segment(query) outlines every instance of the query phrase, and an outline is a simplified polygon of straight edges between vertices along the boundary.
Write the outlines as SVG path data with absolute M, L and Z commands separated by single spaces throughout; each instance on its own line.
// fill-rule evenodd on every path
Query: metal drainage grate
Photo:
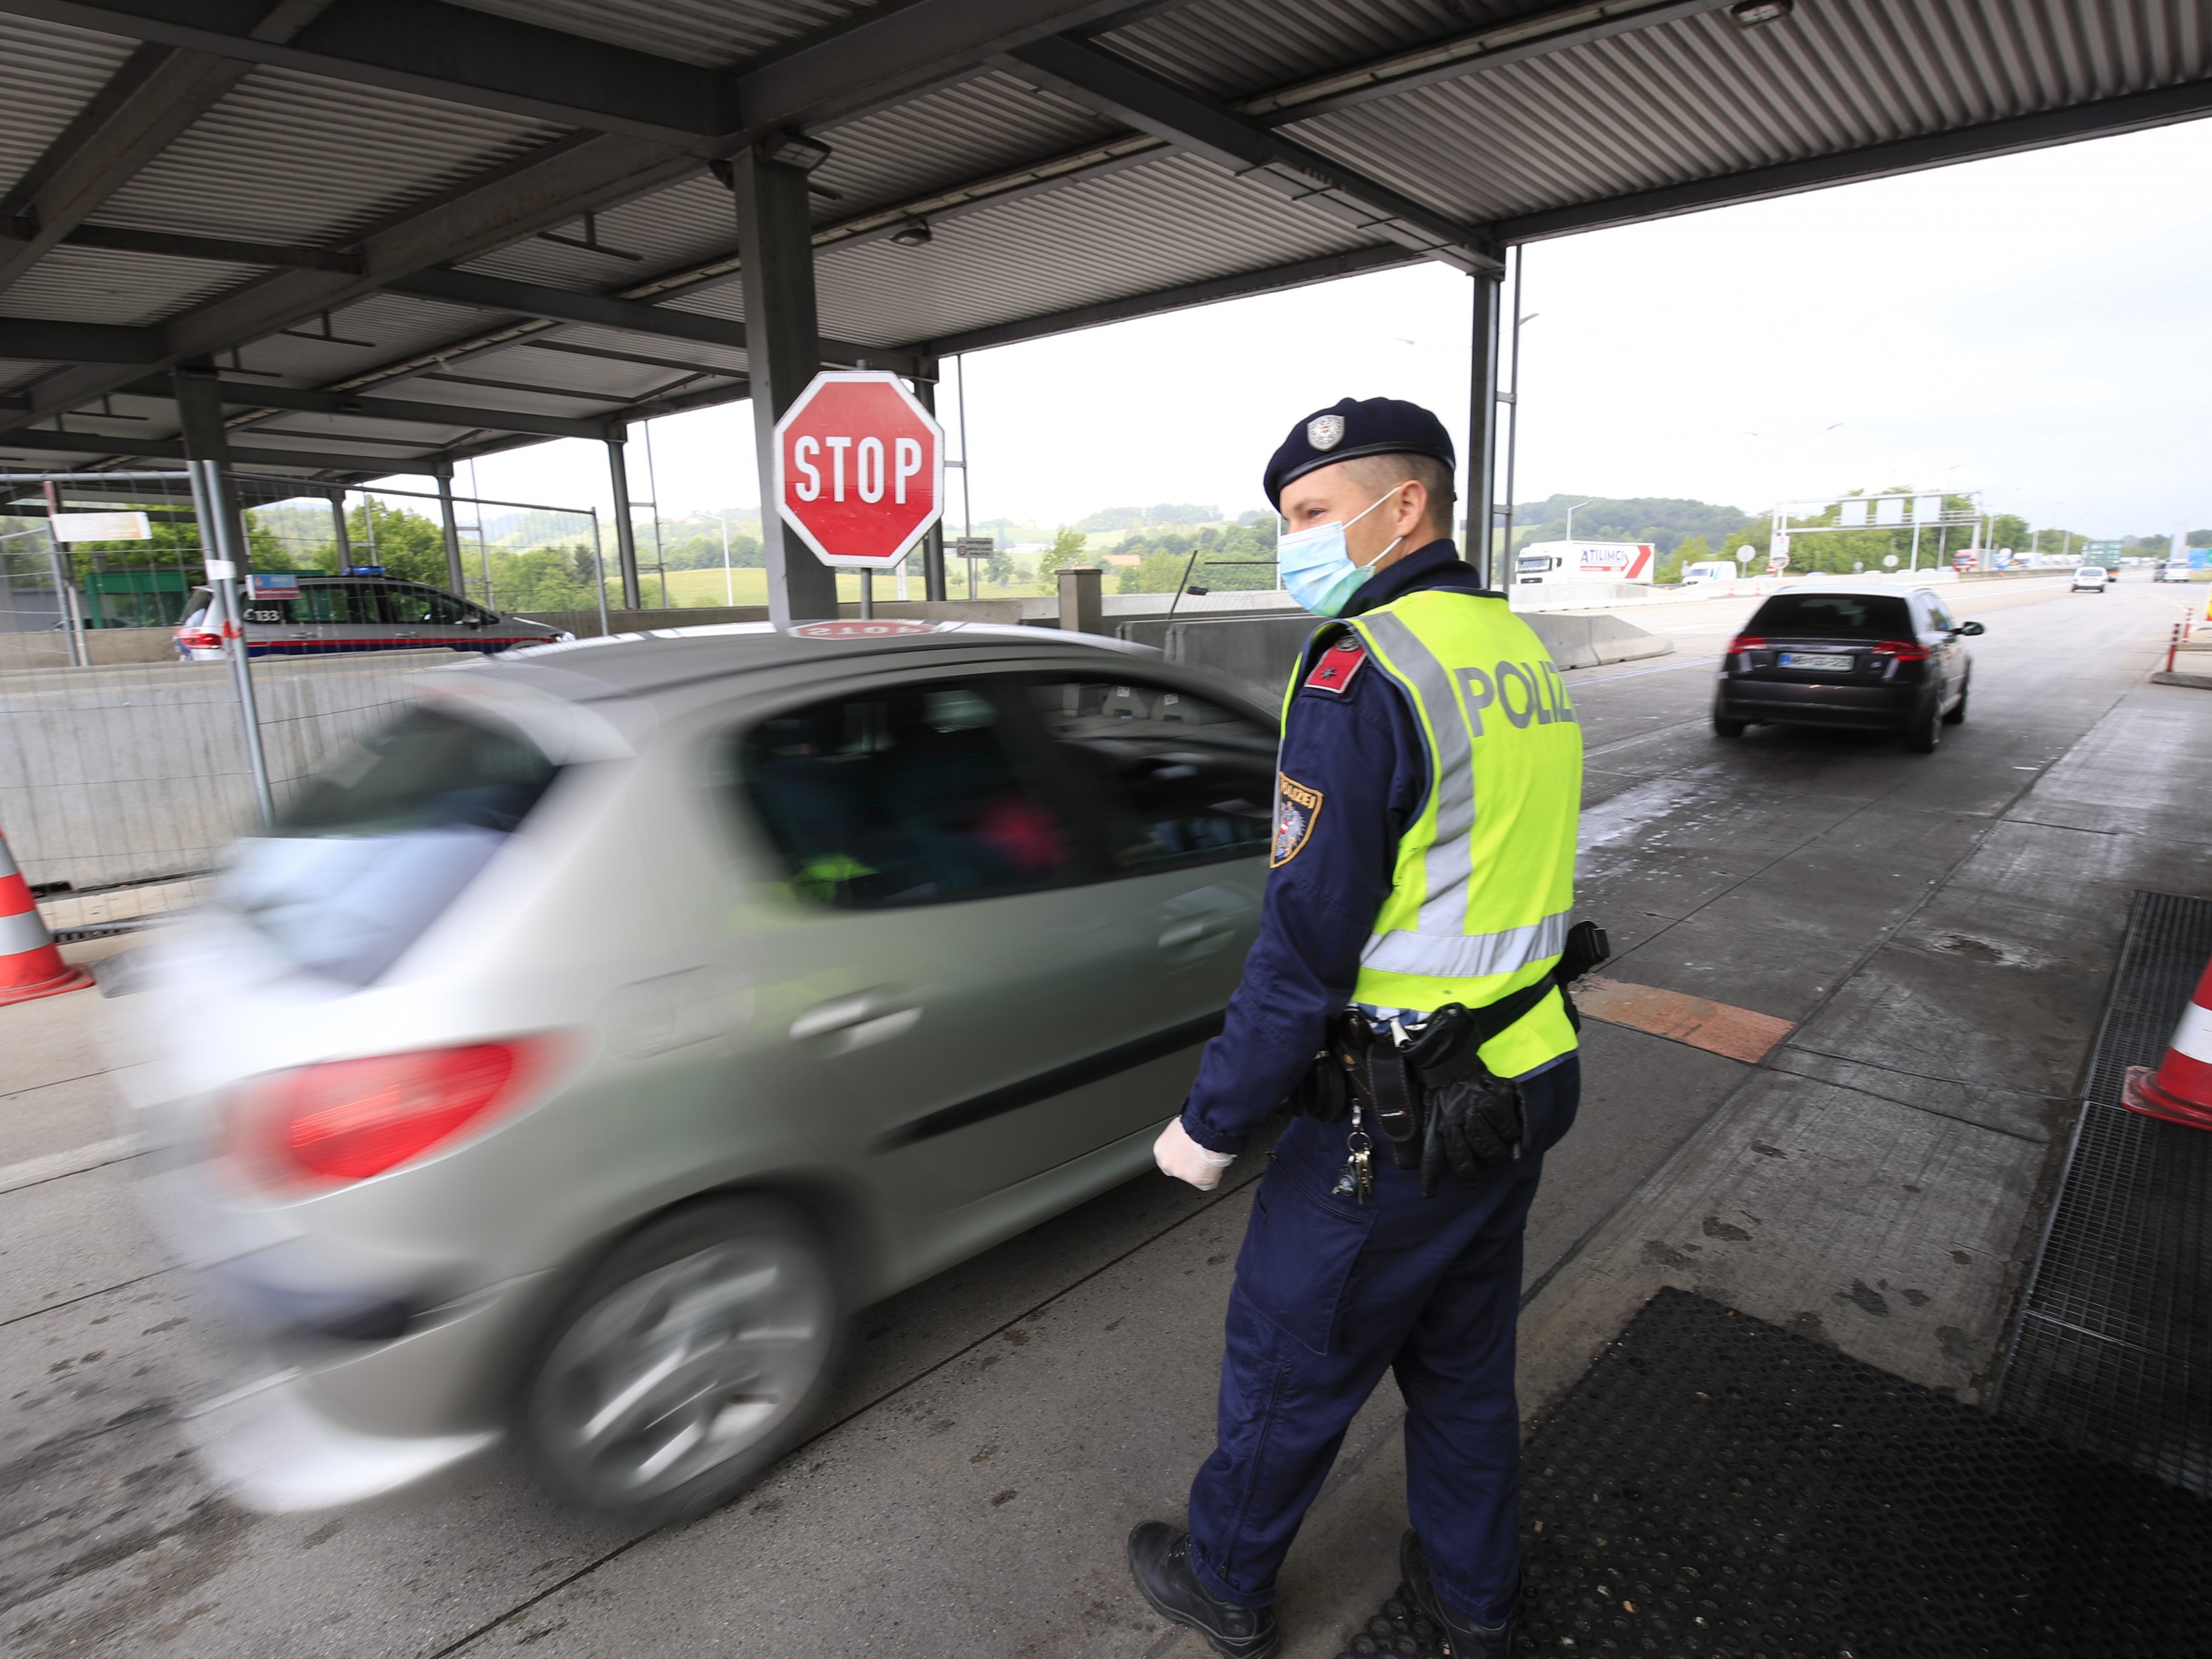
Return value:
M 2087 1099 L 1994 1401 L 1996 1412 L 2202 1494 L 2212 1493 L 2212 1133 L 2142 1117 L 2116 1104 L 2127 1066 L 2156 1065 L 2212 951 L 2212 902 L 2141 892 L 2087 1073 Z
M 1809 1340 L 1671 1289 L 1649 1302 L 1532 1437 L 1526 1449 L 1522 1522 L 1527 1580 L 1517 1653 L 1681 1656 L 1683 1659 L 1918 1659 L 2165 1656 L 2199 1650 L 2199 1594 L 2212 1565 L 2212 1504 L 1878 1370 Z M 1436 1656 L 1436 1635 L 1408 1609 L 1403 1590 L 1346 1644 L 1347 1655 Z

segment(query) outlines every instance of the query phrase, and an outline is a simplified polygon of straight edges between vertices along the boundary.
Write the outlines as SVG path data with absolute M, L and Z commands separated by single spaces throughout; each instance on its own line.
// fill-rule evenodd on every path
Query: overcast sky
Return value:
M 1992 508 L 2107 536 L 2212 525 L 2212 121 L 2203 122 L 1533 245 L 1525 263 L 1517 499 L 1561 492 L 1690 497 L 1754 509 L 1856 488 L 1983 489 Z M 973 354 L 966 362 L 974 515 L 1066 523 L 1109 505 L 1214 502 L 1230 514 L 1265 504 L 1257 480 L 1265 459 L 1294 420 L 1343 396 L 1396 395 L 1430 404 L 1459 433 L 1467 426 L 1469 283 L 1430 264 Z M 745 404 L 652 423 L 659 501 L 670 514 L 758 501 Z M 563 441 L 478 464 L 481 494 L 561 504 L 606 504 L 598 447 Z M 633 432 L 633 495 L 647 496 L 644 447 Z M 939 410 L 951 426 L 951 376 Z

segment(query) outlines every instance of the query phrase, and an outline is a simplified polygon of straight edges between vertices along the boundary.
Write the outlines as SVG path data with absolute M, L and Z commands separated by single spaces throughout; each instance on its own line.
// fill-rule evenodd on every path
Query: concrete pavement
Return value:
M 2212 893 L 2203 761 L 2212 757 L 2212 696 L 2145 684 L 2165 612 L 2157 588 L 2124 582 L 2102 599 L 2028 581 L 1956 599 L 1982 620 L 1972 718 L 1929 757 L 1871 737 L 1763 730 L 1724 744 L 1706 726 L 1712 659 L 1749 605 L 1681 605 L 1662 619 L 1679 656 L 1570 676 L 1590 751 L 1581 908 L 1613 930 L 1615 977 L 1790 1021 L 1791 1036 L 1756 1066 L 1626 1027 L 1590 1024 L 1582 1121 L 1552 1159 L 1528 1233 L 1524 1405 L 1540 1411 L 1654 1289 L 1675 1283 L 1815 1334 L 1890 1370 L 1978 1398 L 2031 1248 L 2074 1083 L 2136 887 Z M 684 1529 L 639 1539 L 548 1504 L 502 1462 L 417 1501 L 319 1516 L 247 1516 L 209 1492 L 179 1450 L 173 1413 L 229 1379 L 222 1320 L 147 1238 L 131 1213 L 100 1063 L 84 1059 L 97 997 L 0 1010 L 0 1370 L 10 1408 L 0 1419 L 0 1646 L 25 1655 L 168 1650 L 201 1655 L 758 1654 L 1196 1655 L 1128 1589 L 1120 1540 L 1135 1519 L 1179 1514 L 1189 1472 L 1209 1448 L 1219 1322 L 1256 1157 L 1212 1198 L 1140 1179 L 869 1312 L 831 1425 L 744 1501 Z M 1328 1656 L 1391 1586 L 1403 1513 L 1395 1395 L 1387 1384 L 1361 1419 L 1285 1573 L 1281 1607 L 1293 1655 Z

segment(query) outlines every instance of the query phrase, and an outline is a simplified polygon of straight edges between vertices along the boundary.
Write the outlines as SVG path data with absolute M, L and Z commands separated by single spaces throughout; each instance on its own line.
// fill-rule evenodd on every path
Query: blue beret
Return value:
M 1432 457 L 1450 468 L 1455 467 L 1455 452 L 1449 434 L 1434 413 L 1410 402 L 1384 398 L 1355 400 L 1348 398 L 1299 422 L 1271 458 L 1262 480 L 1267 496 L 1279 510 L 1281 489 L 1306 472 L 1352 458 L 1389 453 L 1413 453 Z

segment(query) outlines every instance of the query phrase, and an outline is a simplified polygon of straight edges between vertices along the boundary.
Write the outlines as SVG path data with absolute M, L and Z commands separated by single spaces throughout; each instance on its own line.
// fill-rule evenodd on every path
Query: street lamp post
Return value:
M 726 607 L 734 607 L 734 601 L 729 534 L 726 519 L 717 514 L 718 523 L 720 527 L 724 558 L 726 581 Z
M 1572 522 L 1574 513 L 1581 507 L 1593 504 L 1589 500 L 1570 507 L 1567 510 L 1565 539 L 1569 544 L 1572 544 Z

